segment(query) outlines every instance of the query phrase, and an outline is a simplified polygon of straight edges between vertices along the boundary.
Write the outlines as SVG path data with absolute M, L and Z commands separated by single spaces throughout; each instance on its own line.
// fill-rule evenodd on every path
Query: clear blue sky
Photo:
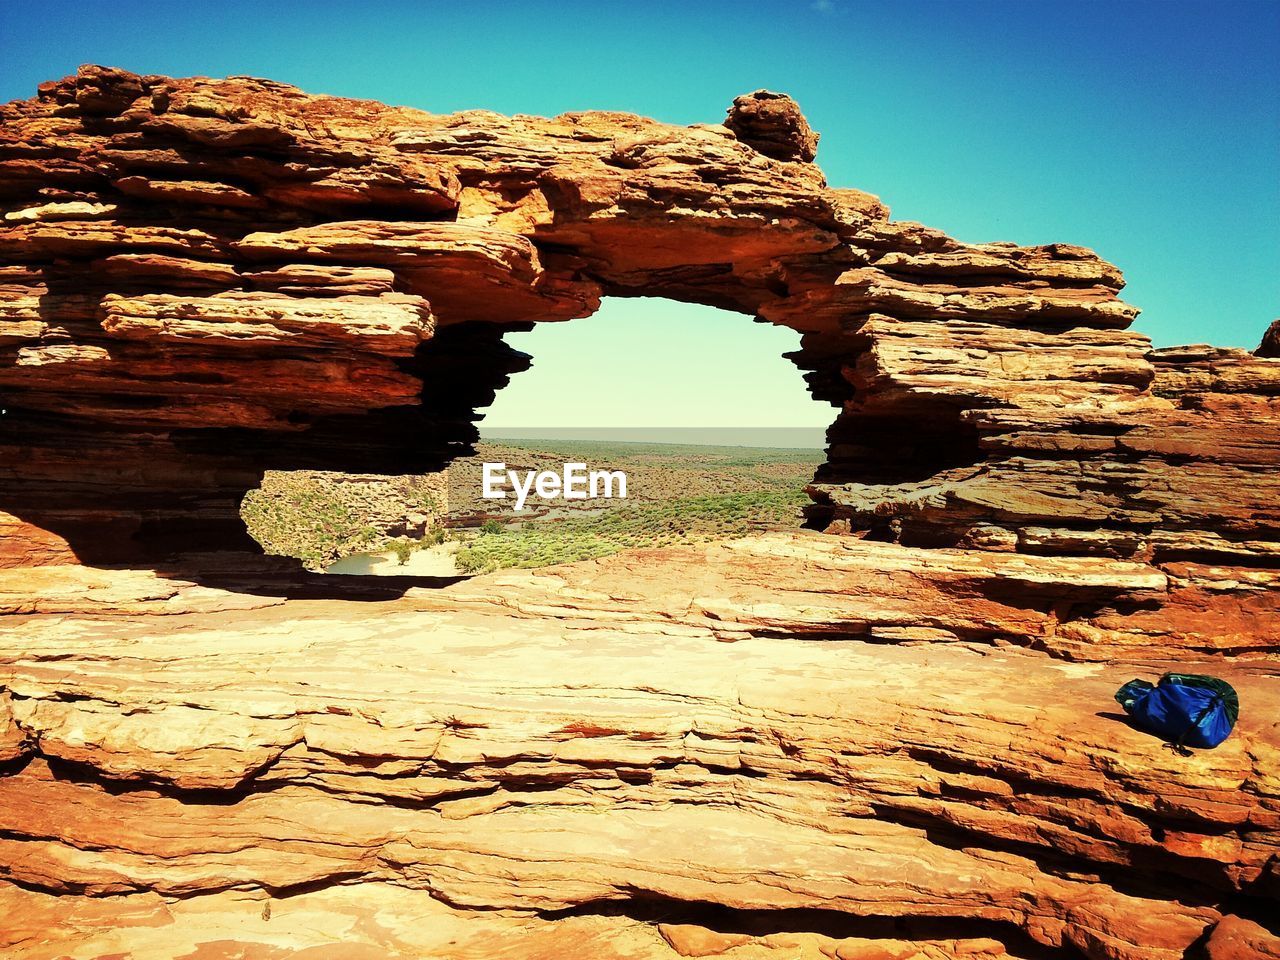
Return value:
M 317 92 L 378 99 L 443 113 L 468 107 L 549 115 L 581 108 L 621 109 L 676 123 L 719 121 L 733 96 L 762 86 L 793 94 L 823 137 L 817 159 L 832 183 L 880 194 L 899 219 L 920 220 L 968 241 L 1071 242 L 1090 246 L 1123 268 L 1130 282 L 1126 297 L 1145 309 L 1136 326 L 1160 345 L 1194 341 L 1253 347 L 1280 306 L 1280 4 L 1276 0 L 1046 3 L 801 0 L 797 2 L 606 2 L 296 3 L 265 0 L 196 5 L 118 0 L 57 5 L 8 0 L 0 4 L 0 100 L 31 96 L 38 81 L 64 76 L 86 61 L 173 75 L 263 74 Z M 655 343 L 685 320 L 648 318 Z M 640 370 L 680 344 L 668 342 L 632 361 Z M 748 329 L 742 345 L 759 349 Z

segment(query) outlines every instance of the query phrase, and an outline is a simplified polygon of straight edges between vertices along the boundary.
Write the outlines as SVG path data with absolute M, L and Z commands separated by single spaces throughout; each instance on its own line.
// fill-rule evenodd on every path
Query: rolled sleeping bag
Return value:
M 1213 748 L 1222 743 L 1230 734 L 1238 718 L 1239 702 L 1235 689 L 1223 679 L 1205 675 L 1166 673 L 1154 684 L 1138 679 L 1127 682 L 1114 694 L 1116 699 L 1139 727 L 1163 737 L 1176 747 Z

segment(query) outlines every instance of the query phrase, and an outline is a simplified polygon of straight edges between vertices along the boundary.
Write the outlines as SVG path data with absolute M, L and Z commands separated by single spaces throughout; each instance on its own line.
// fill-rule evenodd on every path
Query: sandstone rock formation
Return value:
M 819 135 L 812 130 L 797 104 L 788 96 L 765 90 L 736 98 L 729 111 L 724 125 L 734 132 L 738 139 L 765 155 L 775 159 L 807 162 L 815 159 Z
M 902 409 L 847 412 L 833 430 L 833 471 L 823 481 L 866 480 L 847 442 L 898 416 L 935 417 L 928 404 L 947 408 L 944 449 L 929 436 L 924 456 L 881 441 L 873 458 L 915 478 L 981 459 L 962 405 L 1022 409 L 1052 380 L 1069 404 L 1126 410 L 1152 403 L 1143 339 L 1119 331 L 1137 312 L 1116 299 L 1120 273 L 1079 247 L 967 246 L 918 225 L 890 222 L 884 205 L 859 191 L 830 189 L 810 163 L 815 138 L 792 101 L 763 91 L 738 100 L 724 126 L 679 128 L 619 114 L 581 113 L 548 120 L 473 112 L 448 116 L 327 97 L 252 78 L 174 80 L 91 67 L 0 113 L 0 384 L 7 412 L 0 420 L 5 469 L 3 561 L 144 559 L 167 555 L 177 543 L 209 549 L 248 548 L 235 507 L 265 469 L 333 469 L 351 472 L 427 472 L 469 447 L 476 413 L 527 359 L 501 342 L 503 331 L 589 314 L 603 295 L 645 294 L 716 304 L 789 325 L 807 334 L 796 358 L 821 398 L 856 406 L 858 356 L 866 366 L 900 325 L 932 319 L 949 340 L 1002 336 L 1026 355 L 1060 327 L 1091 328 L 1089 347 L 1115 359 L 1099 362 L 1065 345 L 1046 369 L 1013 373 L 1013 397 L 940 397 L 929 387 L 895 389 Z
M 11 611 L 2 641 L 0 856 L 9 915 L 34 918 L 8 932 L 16 957 L 104 956 L 125 943 L 140 956 L 186 954 L 226 940 L 224 956 L 287 956 L 321 942 L 345 944 L 335 956 L 492 956 L 499 941 L 512 956 L 1029 957 L 1176 958 L 1217 931 L 1236 912 L 1261 917 L 1280 888 L 1280 691 L 1273 659 L 1215 664 L 1246 703 L 1241 726 L 1224 747 L 1185 759 L 1124 722 L 1109 694 L 1135 672 L 1155 674 L 1163 664 L 1071 664 L 1031 650 L 949 635 L 963 621 L 1007 627 L 1020 617 L 962 579 L 965 556 L 808 533 L 629 556 L 424 589 L 377 601 L 295 599 L 306 585 L 240 570 L 258 594 L 217 590 L 154 574 L 58 566 L 0 573 L 0 608 Z M 852 611 L 893 623 L 858 636 Z M 1061 575 L 1034 560 L 1022 583 Z M 63 915 L 51 894 L 86 894 Z M 1114 587 L 1101 568 L 1081 589 Z M 1247 928 L 1260 945 L 1278 942 L 1264 928 Z M 1028 610 L 1020 629 L 1042 626 Z
M 321 96 L 255 78 L 175 79 L 90 67 L 0 111 L 0 918 L 0 949 L 19 958 L 628 957 L 1081 957 L 1132 960 L 1275 955 L 1280 875 L 1280 589 L 1280 358 L 1204 346 L 1157 350 L 1132 331 L 1119 271 L 1082 247 L 962 243 L 918 224 L 896 222 L 872 195 L 828 187 L 812 161 L 817 139 L 791 100 L 762 91 L 737 100 L 724 124 L 679 128 L 624 114 L 578 113 L 549 120 L 471 112 L 448 116 Z M 815 395 L 838 408 L 809 520 L 822 530 L 662 551 L 452 584 L 321 582 L 288 564 L 255 558 L 237 508 L 269 468 L 420 474 L 470 449 L 477 412 L 527 359 L 502 342 L 505 332 L 590 314 L 602 296 L 643 294 L 719 305 L 801 331 L 797 362 Z M 1242 724 L 1223 748 L 1182 758 L 1125 723 L 1110 695 L 1123 680 L 1176 667 L 1220 673 L 1241 691 Z
M 38 99 L 5 106 L 0 137 L 0 383 L 7 410 L 0 423 L 6 467 L 1 561 L 154 558 L 178 544 L 247 549 L 235 506 L 268 467 L 394 472 L 435 470 L 476 438 L 470 421 L 526 359 L 501 343 L 501 332 L 591 313 L 602 295 L 639 293 L 718 304 L 801 330 L 804 346 L 795 356 L 816 395 L 840 407 L 827 463 L 813 487 L 813 520 L 910 543 L 1147 559 L 1269 563 L 1279 519 L 1268 464 L 1274 461 L 1280 363 L 1231 351 L 1151 352 L 1146 338 L 1124 330 L 1137 311 L 1119 300 L 1120 272 L 1078 246 L 967 245 L 915 224 L 893 222 L 873 196 L 827 187 L 811 159 L 816 139 L 791 99 L 763 91 L 737 99 L 724 127 L 675 128 L 634 117 L 586 112 L 548 120 L 471 112 L 448 117 L 321 96 L 258 80 L 174 80 L 87 67 L 77 77 L 42 86 Z M 1249 443 L 1222 442 L 1250 423 Z
M 1280 357 L 1280 317 L 1270 324 L 1259 346 L 1255 351 L 1256 356 L 1271 358 Z

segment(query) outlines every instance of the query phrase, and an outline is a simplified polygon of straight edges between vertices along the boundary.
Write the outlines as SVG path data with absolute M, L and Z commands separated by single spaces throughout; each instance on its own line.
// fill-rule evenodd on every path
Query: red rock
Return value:
M 623 114 L 584 112 L 548 119 L 469 112 L 448 116 L 330 97 L 255 78 L 173 79 L 88 66 L 0 112 L 0 873 L 0 945 L 22 960 L 70 955 L 489 956 L 499 939 L 526 957 L 672 955 L 981 958 L 1057 949 L 1106 960 L 1179 960 L 1201 944 L 1214 956 L 1268 955 L 1271 934 L 1236 913 L 1262 912 L 1280 886 L 1280 696 L 1274 683 L 1280 588 L 1280 366 L 1269 336 L 1257 353 L 1200 346 L 1154 350 L 1133 332 L 1120 271 L 1081 246 L 962 243 L 924 225 L 894 221 L 874 195 L 828 187 L 812 160 L 818 141 L 791 99 L 762 92 L 737 99 L 725 124 L 677 127 Z M 337 589 L 253 554 L 238 507 L 268 468 L 425 474 L 470 449 L 476 415 L 527 359 L 503 343 L 504 333 L 591 314 L 604 295 L 649 295 L 719 305 L 801 331 L 797 362 L 815 395 L 838 408 L 809 519 L 834 534 L 777 535 L 478 579 L 443 590 L 366 586 L 362 601 L 303 598 Z M 1238 729 L 1220 749 L 1184 758 L 1124 722 L 1110 696 L 1123 681 L 1177 667 L 1228 677 L 1246 704 Z
M 658 924 L 658 930 L 664 939 L 680 957 L 703 957 L 720 955 L 734 948 L 750 942 L 752 938 L 742 934 L 723 934 L 690 924 Z
M 1215 927 L 1204 948 L 1209 960 L 1264 960 L 1280 957 L 1280 939 L 1257 923 L 1234 916 L 1225 916 Z
M 809 332 L 796 359 L 821 397 L 849 407 L 832 430 L 832 461 L 819 480 L 814 520 L 824 526 L 856 518 L 840 489 L 880 484 L 869 462 L 892 467 L 901 456 L 894 417 L 926 417 L 925 432 L 950 430 L 956 438 L 930 446 L 960 467 L 995 471 L 1018 520 L 1005 535 L 979 535 L 1008 521 L 966 506 L 930 537 L 1057 550 L 1067 539 L 1021 537 L 1021 526 L 1053 528 L 1043 483 L 1070 488 L 1069 472 L 1053 465 L 1048 481 L 1009 469 L 1008 443 L 1024 443 L 1031 431 L 995 431 L 970 445 L 968 419 L 1031 409 L 1050 435 L 1037 443 L 1071 460 L 1092 441 L 1048 414 L 1057 403 L 1095 411 L 1098 424 L 1159 405 L 1146 387 L 1155 375 L 1137 336 L 1117 333 L 1137 312 L 1116 298 L 1122 276 L 1088 250 L 1068 245 L 963 244 L 916 224 L 891 223 L 883 203 L 859 191 L 829 189 L 809 160 L 817 141 L 791 99 L 761 91 L 736 101 L 725 126 L 674 127 L 620 114 L 577 113 L 550 120 L 471 113 L 449 117 L 322 96 L 251 78 L 174 80 L 86 66 L 76 77 L 43 88 L 38 100 L 8 105 L 0 152 L 0 194 L 11 208 L 0 236 L 0 258 L 36 276 L 0 288 L 0 381 L 31 424 L 22 434 L 54 431 L 89 454 L 97 423 L 125 429 L 239 428 L 253 433 L 230 444 L 207 430 L 200 444 L 213 456 L 238 448 L 247 471 L 294 466 L 363 470 L 405 458 L 393 445 L 374 451 L 373 437 L 427 436 L 414 468 L 435 469 L 473 439 L 472 418 L 517 362 L 509 350 L 471 352 L 481 365 L 463 370 L 447 345 L 427 339 L 407 367 L 360 336 L 358 356 L 340 356 L 326 333 L 309 342 L 331 354 L 274 362 L 269 322 L 235 341 L 245 376 L 226 375 L 227 336 L 199 335 L 230 329 L 216 310 L 267 291 L 290 298 L 363 297 L 323 309 L 377 314 L 391 293 L 423 296 L 440 328 L 480 320 L 502 329 L 590 314 L 604 293 L 639 293 L 722 304 Z M 958 380 L 939 395 L 915 358 L 931 336 L 939 369 L 946 351 L 999 343 L 1004 373 L 992 378 L 993 359 L 953 368 Z M 120 303 L 166 304 L 183 297 L 183 331 L 120 313 Z M 134 497 L 143 512 L 211 483 L 194 472 L 166 490 L 144 482 Z M 1214 366 L 1246 389 L 1271 375 L 1263 368 L 1241 381 L 1232 358 Z M 947 482 L 945 471 L 910 454 L 902 469 Z M 86 532 L 73 547 L 82 556 L 106 556 L 111 548 Z M 1093 511 L 1099 544 L 1131 537 Z M 163 353 L 181 341 L 186 376 Z M 875 357 L 881 372 L 845 378 Z M 278 337 L 289 351 L 300 344 L 296 329 Z M 48 210 L 49 190 L 74 198 Z M 426 381 L 450 370 L 447 392 Z M 848 457 L 853 432 L 863 452 Z
M 1227 745 L 1187 760 L 1107 714 L 1111 692 L 1134 672 L 1132 665 L 1065 666 L 1037 652 L 894 639 L 799 641 L 778 624 L 729 644 L 713 642 L 714 625 L 672 621 L 668 610 L 698 606 L 725 548 L 715 548 L 697 565 L 671 567 L 667 595 L 611 601 L 621 590 L 598 576 L 556 591 L 583 568 L 487 577 L 441 593 L 426 590 L 375 606 L 339 601 L 269 601 L 154 579 L 131 587 L 121 575 L 93 573 L 77 599 L 74 569 L 11 573 L 9 591 L 42 593 L 64 617 L 15 617 L 0 649 L 10 722 L 0 739 L 29 760 L 0 782 L 0 854 L 14 880 L 34 889 L 116 897 L 139 890 L 180 897 L 244 888 L 391 882 L 436 895 L 458 908 L 557 911 L 634 897 L 720 905 L 746 922 L 760 912 L 803 907 L 850 916 L 1001 920 L 1048 946 L 1070 942 L 1091 958 L 1177 957 L 1220 916 L 1213 903 L 1268 882 L 1277 845 L 1275 708 L 1280 698 L 1265 666 L 1217 665 L 1251 706 Z M 843 540 L 813 535 L 757 544 L 761 575 L 788 570 L 797 551 Z M 811 594 L 831 590 L 821 565 L 807 570 Z M 1140 869 L 1146 893 L 1128 889 L 1122 877 Z
M 1258 357 L 1273 358 L 1280 357 L 1280 319 L 1276 319 L 1269 326 L 1259 346 L 1254 352 Z
M 812 161 L 816 155 L 819 135 L 812 131 L 797 104 L 789 96 L 765 90 L 758 90 L 753 93 L 736 98 L 724 123 L 740 140 L 769 157 L 786 161 Z

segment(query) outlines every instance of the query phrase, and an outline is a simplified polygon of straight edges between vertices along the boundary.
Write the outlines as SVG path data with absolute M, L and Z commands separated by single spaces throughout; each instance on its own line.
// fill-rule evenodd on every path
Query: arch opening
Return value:
M 787 355 L 800 349 L 800 335 L 794 330 L 758 321 L 736 312 L 700 304 L 650 296 L 606 297 L 593 315 L 564 323 L 542 323 L 503 338 L 509 345 L 531 357 L 530 369 L 515 376 L 481 415 L 481 436 L 513 438 L 534 431 L 590 432 L 593 439 L 716 443 L 731 446 L 819 446 L 834 414 L 830 403 L 815 400 Z
M 833 416 L 832 404 L 815 399 L 789 356 L 800 348 L 799 333 L 717 307 L 653 297 L 608 297 L 592 315 L 570 321 L 503 328 L 502 339 L 522 369 L 490 397 L 471 397 L 480 434 L 474 449 L 437 471 L 408 476 L 269 471 L 261 488 L 249 494 L 243 513 L 251 531 L 268 552 L 290 555 L 340 574 L 423 572 L 440 576 L 593 558 L 626 548 L 690 544 L 803 525 L 807 486 L 825 455 L 825 432 Z M 531 490 L 518 510 L 511 483 L 504 481 L 505 501 L 485 498 L 485 463 L 523 477 L 530 471 L 560 474 L 572 463 L 584 463 L 586 471 L 622 472 L 626 495 L 576 499 Z M 448 337 L 458 338 L 459 327 L 445 327 Z

